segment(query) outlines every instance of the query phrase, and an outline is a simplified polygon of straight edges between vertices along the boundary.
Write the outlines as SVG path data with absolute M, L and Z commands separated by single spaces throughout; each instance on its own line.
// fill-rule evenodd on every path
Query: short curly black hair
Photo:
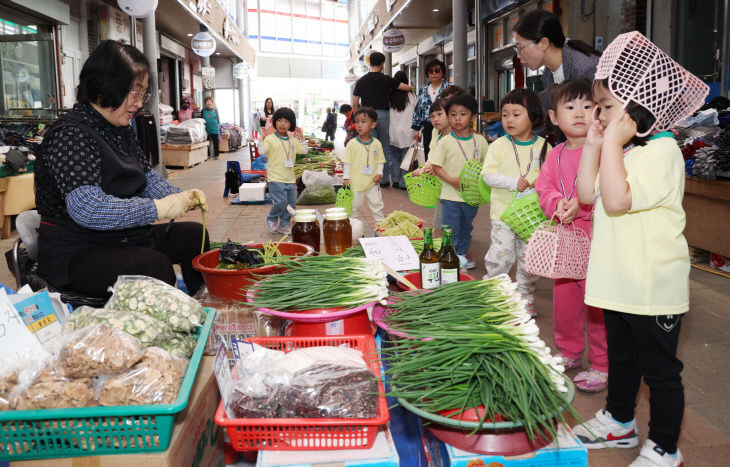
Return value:
M 275 129 L 277 121 L 281 119 L 285 119 L 289 121 L 290 125 L 289 131 L 294 131 L 296 128 L 296 117 L 294 112 L 292 109 L 285 107 L 280 107 L 273 113 L 272 123 Z
M 77 95 L 78 102 L 87 104 L 94 103 L 103 108 L 118 108 L 122 106 L 134 85 L 135 81 L 149 75 L 150 71 L 150 65 L 143 53 L 136 48 L 113 40 L 106 40 L 100 42 L 83 65 L 81 72 Z

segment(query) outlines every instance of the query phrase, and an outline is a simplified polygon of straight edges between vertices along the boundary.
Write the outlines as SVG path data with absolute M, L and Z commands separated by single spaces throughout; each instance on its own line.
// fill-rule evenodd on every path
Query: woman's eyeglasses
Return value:
M 148 102 L 150 98 L 151 95 L 148 91 L 147 93 L 143 93 L 138 91 L 130 90 L 129 93 L 137 100 L 141 100 L 143 104 Z
M 524 45 L 518 44 L 514 45 L 513 48 L 513 49 L 516 54 L 520 55 L 525 48 L 531 45 L 532 45 L 536 44 L 534 42 L 530 42 L 530 43 Z

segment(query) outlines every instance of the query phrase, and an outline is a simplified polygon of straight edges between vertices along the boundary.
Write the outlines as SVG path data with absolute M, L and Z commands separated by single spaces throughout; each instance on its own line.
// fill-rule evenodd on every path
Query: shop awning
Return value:
M 200 31 L 200 26 L 205 26 L 216 39 L 216 53 L 221 53 L 217 57 L 237 58 L 246 62 L 249 66 L 253 67 L 255 62 L 255 52 L 243 34 L 216 1 L 198 2 L 191 2 L 187 0 L 160 0 L 155 15 L 157 29 L 173 39 L 189 47 L 193 35 Z M 198 4 L 202 5 L 199 9 Z

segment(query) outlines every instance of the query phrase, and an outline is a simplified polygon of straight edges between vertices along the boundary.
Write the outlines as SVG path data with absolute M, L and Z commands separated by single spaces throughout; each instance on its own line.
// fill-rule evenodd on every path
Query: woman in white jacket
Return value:
M 405 172 L 400 169 L 401 162 L 409 148 L 413 143 L 413 131 L 411 128 L 411 123 L 417 99 L 415 95 L 412 91 L 396 91 L 391 94 L 390 103 L 390 123 L 389 128 L 391 157 L 391 179 L 393 182 L 393 188 L 407 189 L 403 180 Z M 394 76 L 395 79 L 403 83 L 408 84 L 408 79 L 406 73 L 402 71 L 398 71 Z

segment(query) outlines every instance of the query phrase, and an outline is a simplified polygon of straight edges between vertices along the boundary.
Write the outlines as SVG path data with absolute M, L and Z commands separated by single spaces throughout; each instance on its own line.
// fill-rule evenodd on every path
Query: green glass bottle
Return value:
M 444 228 L 442 231 L 442 251 L 439 258 L 441 285 L 459 281 L 459 268 L 460 260 L 453 246 L 453 230 L 450 228 Z
M 441 227 L 441 231 L 442 239 L 443 241 L 443 231 L 446 229 L 450 229 L 450 226 L 446 224 L 443 224 Z M 440 250 L 439 248 L 438 252 L 439 258 L 443 253 L 444 249 L 443 248 L 443 242 L 442 240 Z
M 424 228 L 424 248 L 419 257 L 421 280 L 421 287 L 424 289 L 432 289 L 441 285 L 439 255 L 434 249 L 433 240 L 433 228 Z

